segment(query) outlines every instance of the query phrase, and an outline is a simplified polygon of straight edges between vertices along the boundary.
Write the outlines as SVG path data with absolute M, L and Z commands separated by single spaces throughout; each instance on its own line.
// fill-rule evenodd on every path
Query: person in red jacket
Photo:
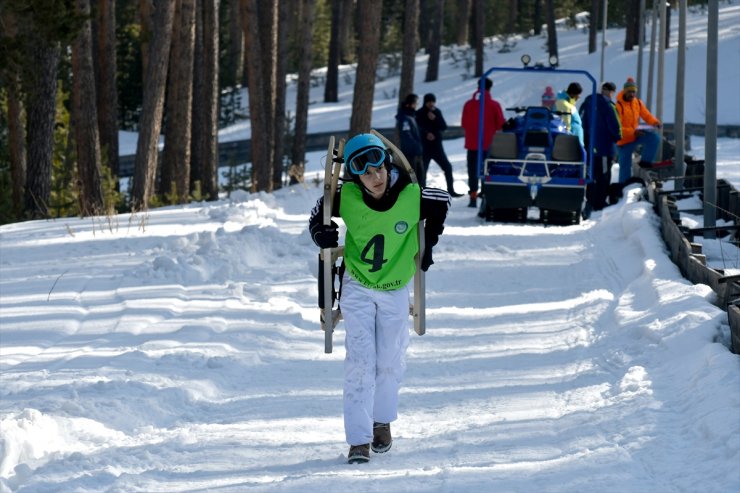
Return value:
M 477 207 L 476 202 L 479 186 L 478 163 L 479 130 L 480 90 L 476 90 L 472 97 L 464 105 L 462 113 L 461 122 L 465 135 L 465 149 L 467 149 L 467 160 L 470 202 L 468 207 Z M 495 133 L 503 127 L 505 121 L 501 105 L 493 99 L 490 92 L 494 82 L 486 77 L 485 82 L 483 125 L 483 158 L 485 159 Z
M 653 167 L 654 162 L 660 142 L 660 135 L 651 128 L 643 128 L 640 124 L 641 119 L 654 128 L 660 128 L 661 122 L 651 114 L 644 103 L 636 96 L 637 86 L 634 80 L 630 76 L 617 96 L 616 110 L 620 120 L 622 131 L 622 138 L 617 142 L 619 167 L 619 182 L 625 184 L 632 174 L 632 155 L 637 145 L 642 145 L 640 166 L 647 168 Z

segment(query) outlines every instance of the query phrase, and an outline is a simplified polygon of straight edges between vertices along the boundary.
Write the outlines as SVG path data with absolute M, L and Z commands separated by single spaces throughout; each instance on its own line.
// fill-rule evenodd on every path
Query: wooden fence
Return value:
M 733 235 L 735 245 L 740 245 L 740 193 L 729 183 L 721 179 L 717 181 L 717 218 L 733 224 L 712 228 L 689 228 L 682 225 L 676 201 L 681 197 L 703 189 L 703 178 L 699 177 L 684 180 L 685 189 L 677 191 L 662 191 L 662 179 L 654 172 L 641 170 L 640 174 L 647 185 L 648 195 L 661 219 L 661 234 L 670 251 L 670 257 L 679 268 L 684 277 L 694 283 L 708 285 L 716 294 L 716 305 L 727 311 L 731 334 L 731 351 L 740 355 L 740 275 L 725 275 L 722 270 L 712 268 L 706 265 L 706 256 L 702 254 L 702 244 L 694 242 L 694 236 L 701 236 L 709 229 L 718 234 L 728 234 Z

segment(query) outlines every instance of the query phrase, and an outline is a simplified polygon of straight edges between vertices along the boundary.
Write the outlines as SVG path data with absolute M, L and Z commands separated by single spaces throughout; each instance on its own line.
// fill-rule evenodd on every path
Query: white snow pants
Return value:
M 349 446 L 373 442 L 373 422 L 390 423 L 397 418 L 398 399 L 400 386 L 406 368 L 405 354 L 409 341 L 409 285 L 395 291 L 378 291 L 365 288 L 346 273 L 343 278 L 340 305 L 346 333 L 345 341 L 346 355 L 344 365 L 345 372 L 343 398 L 345 435 Z

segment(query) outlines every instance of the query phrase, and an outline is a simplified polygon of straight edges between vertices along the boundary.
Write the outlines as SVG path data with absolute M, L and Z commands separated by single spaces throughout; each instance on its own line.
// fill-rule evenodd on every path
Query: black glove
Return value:
M 430 266 L 434 263 L 432 255 L 432 248 L 428 246 L 425 250 L 421 263 L 421 270 L 425 272 L 429 269 Z
M 328 248 L 333 248 L 338 246 L 338 225 L 332 220 L 330 225 L 318 224 L 312 231 L 312 239 L 316 245 L 323 249 Z

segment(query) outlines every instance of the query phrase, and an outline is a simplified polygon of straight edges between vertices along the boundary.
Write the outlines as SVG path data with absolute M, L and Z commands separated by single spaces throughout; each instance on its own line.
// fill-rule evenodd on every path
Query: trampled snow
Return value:
M 574 227 L 483 223 L 466 206 L 466 198 L 455 199 L 427 281 L 428 333 L 412 337 L 393 449 L 363 466 L 348 466 L 340 414 L 344 325 L 334 333 L 334 353 L 325 355 L 317 310 L 316 251 L 306 230 L 307 215 L 321 189 L 309 183 L 266 194 L 241 195 L 220 202 L 158 209 L 139 217 L 117 216 L 112 223 L 75 219 L 14 224 L 2 227 L 2 456 L 0 481 L 6 491 L 345 491 L 353 487 L 366 491 L 620 491 L 733 491 L 740 485 L 740 377 L 738 357 L 728 351 L 727 315 L 713 304 L 709 287 L 687 283 L 667 257 L 650 204 L 640 199 L 640 188 L 630 188 L 626 199 Z M 443 183 L 443 176 L 433 167 L 431 183 Z
M 157 209 L 144 214 L 18 223 L 0 227 L 0 492 L 263 492 L 451 492 L 474 491 L 529 492 L 724 492 L 740 490 L 740 357 L 729 352 L 727 314 L 712 304 L 715 296 L 707 286 L 689 284 L 667 257 L 655 214 L 637 186 L 627 188 L 626 198 L 578 225 L 563 227 L 482 222 L 467 205 L 467 197 L 455 199 L 427 278 L 427 335 L 412 335 L 393 448 L 364 465 L 347 465 L 342 422 L 343 323 L 334 332 L 334 353 L 324 354 L 317 306 L 317 252 L 306 230 L 308 214 L 322 190 L 314 179 L 324 156 L 311 152 L 306 182 L 271 194 L 238 192 L 223 201 Z M 459 190 L 466 190 L 465 156 L 461 138 L 445 142 Z M 738 158 L 731 140 L 720 139 L 720 165 Z M 436 187 L 445 183 L 437 165 L 431 164 L 429 182 Z M 740 268 L 737 259 L 729 258 L 727 268 Z

